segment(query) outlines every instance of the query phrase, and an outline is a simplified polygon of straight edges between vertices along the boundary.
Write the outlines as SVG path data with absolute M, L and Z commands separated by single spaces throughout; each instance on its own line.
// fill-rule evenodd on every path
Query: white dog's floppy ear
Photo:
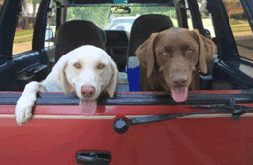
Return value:
M 58 61 L 55 65 L 52 70 L 52 72 L 54 72 L 57 77 L 58 80 L 60 81 L 62 88 L 63 89 L 65 94 L 70 94 L 71 92 L 71 85 L 69 84 L 65 75 L 65 68 L 67 67 L 67 63 L 68 57 L 67 55 L 63 55 Z
M 107 91 L 110 97 L 113 98 L 115 92 L 117 81 L 118 83 L 118 76 L 119 72 L 117 67 L 114 61 L 112 59 L 111 61 L 111 67 L 113 71 L 113 74 L 111 79 L 107 87 L 106 88 Z

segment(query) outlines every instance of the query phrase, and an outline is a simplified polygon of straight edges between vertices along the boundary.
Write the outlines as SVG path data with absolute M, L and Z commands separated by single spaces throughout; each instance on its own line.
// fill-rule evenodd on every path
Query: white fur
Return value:
M 93 97 L 89 98 L 89 100 L 93 100 L 97 99 L 103 89 L 107 90 L 110 96 L 113 97 L 115 91 L 116 85 L 118 78 L 118 71 L 117 67 L 115 63 L 107 53 L 103 50 L 94 46 L 86 45 L 87 46 L 82 46 L 62 56 L 53 68 L 51 73 L 47 77 L 44 81 L 40 82 L 35 81 L 31 82 L 26 85 L 21 97 L 17 102 L 15 110 L 16 119 L 18 126 L 25 122 L 32 117 L 32 109 L 36 100 L 36 92 L 63 92 L 66 94 L 70 94 L 74 90 L 79 98 L 83 100 L 87 99 L 81 95 L 81 87 L 84 85 L 93 85 L 95 88 L 95 93 Z M 97 67 L 99 63 L 103 63 L 106 67 L 102 69 L 98 69 Z M 74 65 L 77 61 L 81 66 L 78 70 Z

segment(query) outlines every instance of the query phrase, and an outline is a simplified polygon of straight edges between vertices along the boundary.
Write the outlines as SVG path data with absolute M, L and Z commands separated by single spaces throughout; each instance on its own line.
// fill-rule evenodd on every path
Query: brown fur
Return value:
M 165 91 L 169 92 L 171 88 L 186 87 L 190 90 L 198 89 L 198 76 L 199 70 L 204 73 L 207 73 L 207 62 L 212 59 L 212 58 L 215 53 L 216 45 L 209 39 L 200 34 L 198 30 L 190 30 L 183 28 L 179 28 L 173 27 L 159 33 L 153 33 L 136 51 L 137 58 L 140 62 L 140 85 L 142 91 Z

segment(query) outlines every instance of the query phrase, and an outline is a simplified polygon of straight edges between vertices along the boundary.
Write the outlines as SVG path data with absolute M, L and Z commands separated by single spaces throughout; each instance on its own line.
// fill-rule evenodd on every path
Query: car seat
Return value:
M 171 27 L 173 27 L 173 24 L 169 16 L 158 14 L 146 14 L 148 15 L 143 15 L 137 18 L 134 22 L 131 29 L 130 36 L 130 41 L 128 51 L 128 63 L 127 70 L 129 85 L 129 90 L 132 91 L 140 91 L 139 78 L 139 62 L 136 56 L 135 52 L 140 45 L 146 41 L 153 32 L 157 32 L 162 31 Z
M 71 20 L 73 21 L 69 21 L 62 24 L 57 31 L 56 35 L 55 46 L 55 63 L 58 61 L 61 56 L 82 45 L 93 45 L 102 49 L 105 50 L 105 43 L 106 37 L 104 33 L 103 34 L 103 30 L 96 26 L 93 22 L 84 20 Z
M 89 21 L 83 20 L 72 20 L 74 21 L 69 21 L 61 25 L 58 30 L 56 35 L 55 52 L 55 63 L 58 61 L 61 56 L 78 47 L 82 45 L 87 45 L 87 44 L 96 46 L 106 51 L 105 44 L 107 41 L 107 37 L 105 32 L 93 23 Z M 119 86 L 116 87 L 117 91 L 128 91 L 128 88 Z M 123 77 L 120 73 L 120 79 L 124 79 L 120 81 L 125 83 L 124 76 L 123 74 Z

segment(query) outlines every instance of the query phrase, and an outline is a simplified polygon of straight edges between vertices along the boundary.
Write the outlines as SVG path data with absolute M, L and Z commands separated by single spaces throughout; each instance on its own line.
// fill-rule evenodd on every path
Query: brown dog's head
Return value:
M 139 59 L 141 67 L 145 68 L 148 77 L 150 77 L 152 73 L 154 68 L 157 68 L 159 74 L 169 88 L 173 98 L 177 102 L 184 102 L 187 98 L 188 92 L 188 88 L 192 81 L 192 76 L 198 65 L 202 73 L 207 73 L 207 62 L 212 59 L 215 52 L 216 47 L 214 43 L 209 39 L 201 35 L 198 30 L 190 30 L 183 28 L 179 28 L 173 27 L 169 29 L 158 33 L 153 33 L 136 51 L 137 58 Z

